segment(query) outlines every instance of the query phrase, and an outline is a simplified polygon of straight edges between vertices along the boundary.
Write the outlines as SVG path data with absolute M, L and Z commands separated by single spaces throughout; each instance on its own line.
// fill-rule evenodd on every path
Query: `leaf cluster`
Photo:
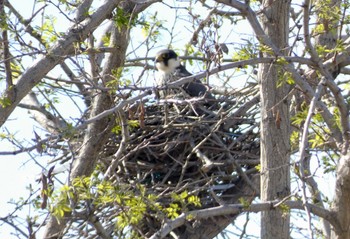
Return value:
M 118 184 L 108 180 L 102 180 L 96 174 L 89 177 L 78 177 L 73 180 L 71 185 L 64 185 L 50 196 L 50 200 L 49 209 L 53 215 L 60 219 L 68 212 L 77 211 L 83 212 L 86 205 L 90 205 L 89 208 L 94 210 L 97 215 L 99 211 L 108 208 L 115 212 L 113 216 L 116 220 L 115 230 L 121 232 L 130 227 L 139 225 L 146 215 L 153 214 L 160 219 L 166 218 L 173 219 L 179 216 L 183 212 L 187 212 L 190 206 L 200 207 L 201 203 L 199 197 L 190 194 L 186 191 L 179 194 L 171 193 L 170 204 L 163 204 L 159 202 L 160 198 L 156 195 L 148 192 L 144 186 L 140 184 L 134 186 Z M 131 231 L 127 233 L 133 233 Z
M 194 195 L 189 195 L 187 191 L 183 191 L 181 194 L 172 193 L 171 197 L 173 201 L 173 202 L 169 204 L 169 206 L 165 208 L 165 212 L 166 212 L 168 217 L 172 219 L 174 219 L 180 215 L 182 213 L 186 212 L 189 206 L 193 205 L 193 206 L 197 207 L 201 207 L 201 203 L 199 197 L 198 197 Z

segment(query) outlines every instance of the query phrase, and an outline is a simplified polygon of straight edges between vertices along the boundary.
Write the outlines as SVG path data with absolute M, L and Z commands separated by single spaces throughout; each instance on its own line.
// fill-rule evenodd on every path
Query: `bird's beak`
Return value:
M 155 61 L 156 63 L 159 62 L 163 61 L 163 57 L 160 55 L 159 55 L 155 57 Z

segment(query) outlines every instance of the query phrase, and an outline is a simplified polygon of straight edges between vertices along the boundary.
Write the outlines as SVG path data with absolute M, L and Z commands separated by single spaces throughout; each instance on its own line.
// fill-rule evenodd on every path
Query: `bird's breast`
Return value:
M 170 73 L 161 73 L 158 75 L 157 84 L 159 86 L 164 86 L 169 83 L 177 80 L 178 77 L 174 76 L 174 74 Z

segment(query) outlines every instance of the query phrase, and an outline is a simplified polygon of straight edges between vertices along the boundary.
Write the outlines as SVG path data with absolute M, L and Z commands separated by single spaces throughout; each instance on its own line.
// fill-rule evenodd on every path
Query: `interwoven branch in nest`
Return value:
M 258 187 L 249 181 L 249 176 L 252 172 L 256 173 L 254 166 L 258 165 L 259 153 L 259 144 L 257 116 L 259 111 L 258 106 L 258 97 L 252 94 L 242 95 L 236 95 L 222 96 L 213 110 L 203 99 L 184 99 L 176 95 L 163 100 L 141 102 L 129 107 L 128 120 L 138 120 L 140 127 L 129 129 L 129 136 L 122 156 L 118 155 L 118 163 L 116 174 L 117 180 L 127 183 L 142 183 L 158 193 L 171 192 L 179 192 L 185 189 L 190 192 L 198 195 L 212 191 L 216 195 L 222 195 L 229 189 L 235 187 L 238 181 L 243 179 L 256 191 Z M 122 137 L 112 140 L 110 146 L 118 148 L 122 141 Z M 213 204 L 214 199 L 207 196 L 207 203 Z

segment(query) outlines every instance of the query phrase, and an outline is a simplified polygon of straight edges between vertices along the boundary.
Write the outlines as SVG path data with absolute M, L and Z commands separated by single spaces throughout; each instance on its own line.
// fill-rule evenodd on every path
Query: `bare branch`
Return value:
M 81 4 L 77 7 L 76 16 L 76 20 L 77 22 L 81 22 L 83 20 L 88 17 L 88 15 L 89 9 L 93 1 L 94 0 L 84 0 L 84 1 L 80 3 Z
M 211 217 L 220 216 L 231 215 L 244 212 L 258 212 L 272 210 L 279 206 L 279 201 L 271 201 L 269 202 L 252 204 L 248 207 L 241 204 L 235 204 L 223 205 L 206 209 L 197 210 L 184 213 L 175 219 L 167 222 L 163 225 L 161 229 L 151 236 L 149 239 L 161 239 L 166 237 L 170 232 L 184 224 L 188 221 L 207 219 Z M 309 204 L 311 212 L 320 217 L 331 219 L 331 215 L 330 211 L 312 204 Z M 283 203 L 291 209 L 296 209 L 303 210 L 304 208 L 303 203 L 299 201 L 287 201 Z M 333 226 L 338 226 L 337 224 Z
M 118 111 L 119 121 L 120 119 L 120 124 L 122 128 L 121 132 L 122 136 L 122 138 L 121 142 L 117 151 L 113 156 L 113 160 L 112 160 L 111 164 L 107 170 L 104 177 L 106 179 L 112 176 L 116 169 L 119 162 L 124 152 L 129 139 L 129 133 L 127 120 L 124 112 L 122 112 L 122 108 L 121 107 Z
M 11 57 L 9 49 L 9 44 L 7 28 L 7 22 L 5 10 L 4 8 L 5 6 L 4 0 L 0 0 L 0 13 L 2 29 L 2 47 L 3 51 L 4 61 L 6 76 L 6 84 L 7 84 L 6 88 L 9 90 L 12 88 L 13 84 L 12 78 L 11 61 L 10 62 Z
M 263 44 L 269 47 L 277 57 L 284 57 L 280 49 L 277 48 L 272 42 L 270 38 L 265 34 L 263 29 L 260 24 L 254 11 L 247 5 L 235 0 L 216 0 L 216 1 L 233 7 L 237 9 L 243 13 L 246 16 L 254 31 L 259 41 Z M 292 73 L 293 77 L 295 81 L 303 90 L 306 95 L 311 99 L 313 98 L 315 94 L 314 91 L 310 85 L 299 73 L 295 68 L 293 64 L 289 63 L 287 64 L 283 64 L 283 68 L 288 72 Z M 334 127 L 333 115 L 331 113 L 324 103 L 320 101 L 317 102 L 317 107 L 319 107 L 322 115 L 329 128 L 333 130 L 334 137 L 339 144 L 342 144 L 342 135 L 340 130 L 338 127 Z
M 120 1 L 121 0 L 115 0 L 113 1 L 108 1 L 95 11 L 90 17 L 79 24 L 69 29 L 65 36 L 64 40 L 60 41 L 50 49 L 48 54 L 44 56 L 36 62 L 22 74 L 17 83 L 13 88 L 16 93 L 16 95 L 9 106 L 4 107 L 0 107 L 0 125 L 4 124 L 6 120 L 18 104 L 24 97 L 52 68 L 58 64 L 68 55 L 74 53 L 74 43 L 86 38 L 90 32 L 94 30 L 111 12 Z M 8 97 L 9 92 L 5 92 L 5 97 Z
M 313 238 L 313 233 L 312 229 L 311 216 L 307 201 L 306 189 L 306 185 L 304 180 L 305 176 L 305 169 L 303 168 L 304 164 L 303 162 L 306 158 L 305 153 L 306 155 L 306 147 L 308 144 L 308 138 L 309 126 L 316 106 L 316 102 L 318 101 L 323 88 L 325 83 L 326 83 L 326 78 L 323 78 L 320 82 L 316 90 L 315 95 L 311 101 L 307 117 L 304 124 L 303 128 L 303 132 L 301 138 L 299 149 L 300 159 L 299 158 L 300 166 L 300 171 L 302 179 L 302 194 L 303 202 L 307 216 L 308 220 L 308 227 L 311 238 Z

